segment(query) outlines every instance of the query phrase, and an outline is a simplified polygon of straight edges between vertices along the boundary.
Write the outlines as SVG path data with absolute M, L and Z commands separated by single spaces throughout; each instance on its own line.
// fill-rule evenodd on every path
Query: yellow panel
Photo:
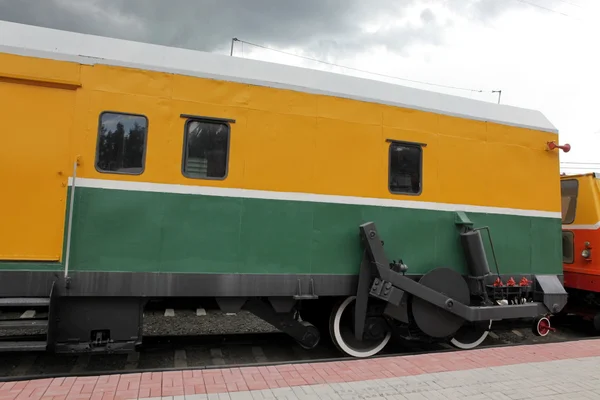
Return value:
M 0 170 L 0 181 L 3 185 L 3 195 L 0 201 L 0 260 L 23 260 L 58 261 L 61 257 L 67 188 L 66 184 L 72 168 L 68 155 L 69 141 L 77 91 L 72 91 L 0 82 L 0 159 L 2 163 Z
M 481 121 L 469 120 L 461 118 L 441 115 L 438 116 L 439 127 L 438 129 L 440 134 L 456 138 L 460 141 L 463 139 L 472 139 L 481 141 L 485 141 L 487 138 L 487 134 L 486 123 Z
M 387 170 L 382 170 L 382 154 L 388 154 L 384 149 L 386 143 L 381 140 L 381 127 L 373 125 L 363 125 L 344 121 L 319 118 L 317 123 L 314 177 L 310 187 L 302 190 L 311 189 L 313 193 L 371 197 L 384 197 L 387 192 Z
M 276 90 L 269 88 L 258 86 L 250 86 L 250 100 L 248 108 L 265 111 L 272 113 L 291 114 L 306 116 L 317 116 L 317 97 L 313 95 L 289 90 Z
M 317 109 L 319 117 L 335 119 L 362 124 L 366 124 L 381 125 L 382 119 L 382 112 L 381 105 L 373 103 L 362 102 L 348 99 L 329 96 L 315 95 L 317 102 Z
M 439 132 L 439 114 L 430 113 L 417 110 L 398 108 L 387 106 L 378 106 L 382 108 L 382 122 L 383 126 L 401 128 L 405 130 L 411 130 L 425 132 Z
M 547 142 L 552 141 L 557 141 L 557 135 L 551 133 L 516 127 L 502 125 L 494 123 L 487 123 L 487 141 L 493 143 L 502 143 L 533 148 L 541 150 L 547 150 Z M 554 150 L 553 153 L 558 155 L 558 150 Z
M 247 106 L 250 100 L 251 86 L 246 84 L 235 83 L 209 79 L 203 79 L 187 76 L 181 76 L 175 75 L 172 79 L 172 99 L 206 103 L 218 105 L 235 106 Z
M 244 169 L 244 188 L 252 188 L 261 187 L 267 190 L 278 191 L 308 191 L 312 189 L 314 177 L 315 141 L 317 123 L 315 117 L 307 117 L 268 113 L 260 111 L 250 111 L 248 115 L 247 128 L 242 144 L 245 158 Z M 236 138 L 241 136 L 236 134 Z
M 76 63 L 44 59 L 35 59 L 30 57 L 7 54 L 0 54 L 0 76 L 28 78 L 34 80 L 45 80 L 69 82 L 76 85 L 80 80 L 80 65 Z
M 140 96 L 171 97 L 172 86 L 171 82 L 173 75 L 164 73 L 112 66 L 100 65 L 82 66 L 82 78 L 87 89 L 121 93 L 134 94 Z
M 478 205 L 489 205 L 489 188 L 496 185 L 490 177 L 488 158 L 485 149 L 487 144 L 479 140 L 441 135 L 438 141 L 439 148 L 437 153 L 438 163 L 437 177 L 440 193 L 442 193 L 447 203 L 464 204 L 465 196 L 469 198 L 469 204 Z
M 560 187 L 556 178 L 559 177 L 558 162 L 551 163 L 543 162 L 546 157 L 556 156 L 556 152 L 551 153 L 519 146 L 496 143 L 488 143 L 486 152 L 489 186 L 489 192 L 488 196 L 493 197 L 495 202 L 505 207 L 525 209 L 533 209 L 559 212 L 561 208 L 560 195 Z M 548 169 L 548 173 L 544 173 L 544 168 Z

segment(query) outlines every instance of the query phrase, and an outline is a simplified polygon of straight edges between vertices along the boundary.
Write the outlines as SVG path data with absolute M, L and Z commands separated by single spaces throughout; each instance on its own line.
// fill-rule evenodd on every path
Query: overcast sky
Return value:
M 252 58 L 332 71 L 371 78 L 493 102 L 499 97 L 490 90 L 502 90 L 501 103 L 541 110 L 561 131 L 561 144 L 568 142 L 574 147 L 569 154 L 561 155 L 565 172 L 575 172 L 573 162 L 598 163 L 586 166 L 600 172 L 600 45 L 600 25 L 596 22 L 600 16 L 600 0 L 257 0 L 0 0 L 0 19 L 80 32 L 228 54 L 233 36 L 249 42 L 346 66 L 409 79 L 485 91 L 481 93 L 426 85 L 387 78 L 305 60 L 238 42 L 234 48 L 234 56 Z

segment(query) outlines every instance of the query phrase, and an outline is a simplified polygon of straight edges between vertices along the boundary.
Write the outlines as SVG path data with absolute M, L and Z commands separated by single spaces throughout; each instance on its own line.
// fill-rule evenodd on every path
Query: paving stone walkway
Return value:
M 582 341 L 449 352 L 433 354 L 321 363 L 313 363 L 226 369 L 188 370 L 159 373 L 127 374 L 0 383 L 0 400 L 127 400 L 131 399 L 198 400 L 260 400 L 264 399 L 293 400 L 317 399 L 328 400 L 376 399 L 411 400 L 423 399 L 500 400 L 542 399 L 547 400 L 570 399 L 600 399 L 600 339 Z

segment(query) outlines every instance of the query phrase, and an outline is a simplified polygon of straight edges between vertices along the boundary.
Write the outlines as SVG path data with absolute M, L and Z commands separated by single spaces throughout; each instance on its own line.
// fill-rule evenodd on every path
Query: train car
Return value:
M 597 173 L 584 173 L 586 174 L 561 175 L 562 223 L 564 285 L 569 295 L 569 305 L 562 311 L 570 312 L 592 321 L 596 329 L 600 330 L 600 264 L 594 254 L 594 247 L 600 237 L 600 182 Z
M 241 58 L 0 22 L 0 155 L 3 190 L 0 224 L 0 307 L 47 307 L 47 320 L 4 320 L 2 327 L 47 327 L 46 340 L 0 342 L 2 350 L 44 350 L 58 352 L 123 352 L 135 350 L 143 338 L 143 312 L 149 300 L 173 299 L 232 312 L 247 310 L 290 335 L 307 349 L 315 347 L 322 336 L 328 335 L 343 354 L 365 358 L 379 353 L 392 338 L 446 341 L 461 349 L 476 348 L 486 337 L 494 320 L 533 318 L 538 334 L 548 334 L 548 315 L 561 311 L 568 297 L 562 284 L 558 131 L 540 112 L 478 101 L 371 80 Z

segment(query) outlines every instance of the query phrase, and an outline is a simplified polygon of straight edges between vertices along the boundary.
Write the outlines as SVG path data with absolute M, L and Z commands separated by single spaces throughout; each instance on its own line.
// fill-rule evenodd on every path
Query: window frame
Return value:
M 109 110 L 105 110 L 100 113 L 98 119 L 96 136 L 97 136 L 94 165 L 95 169 L 98 173 L 107 174 L 125 175 L 138 176 L 142 175 L 145 171 L 149 132 L 149 119 L 145 114 L 132 113 Z M 102 119 L 105 114 L 114 114 L 144 118 L 146 122 L 146 130 L 142 155 L 142 165 L 139 173 L 116 171 L 103 170 L 98 167 L 99 155 L 100 134 L 101 134 Z
M 424 181 L 423 170 L 423 162 L 424 156 L 423 148 L 428 145 L 424 143 L 406 141 L 400 140 L 388 139 L 385 141 L 389 143 L 388 150 L 388 164 L 387 185 L 387 189 L 390 194 L 398 196 L 420 196 L 423 192 Z M 415 193 L 405 192 L 396 192 L 391 189 L 390 185 L 392 174 L 392 149 L 395 145 L 400 146 L 417 148 L 419 151 L 419 191 Z
M 562 212 L 561 213 L 561 225 L 572 225 L 576 218 L 578 208 L 579 186 L 579 180 L 575 178 L 571 178 L 569 179 L 561 179 L 561 200 L 563 196 L 563 182 L 573 182 L 575 183 L 573 188 L 565 189 L 568 190 L 573 190 L 574 194 L 571 198 L 571 202 L 574 209 L 571 221 L 563 221 Z M 567 214 L 568 216 L 568 209 Z
M 183 131 L 183 142 L 181 164 L 181 172 L 184 177 L 188 179 L 219 181 L 223 181 L 227 179 L 229 174 L 229 166 L 231 142 L 231 125 L 236 120 L 223 118 L 202 116 L 186 114 L 181 114 L 180 117 L 186 119 Z M 185 169 L 187 157 L 188 133 L 188 127 L 191 122 L 200 122 L 216 124 L 224 124 L 227 128 L 227 144 L 225 158 L 226 162 L 225 169 L 225 173 L 223 177 L 200 177 L 190 176 Z
M 571 230 L 562 230 L 561 241 L 564 241 L 564 237 L 565 235 L 570 236 L 571 242 L 571 248 L 572 252 L 571 257 L 568 261 L 565 261 L 564 247 L 561 244 L 561 250 L 563 258 L 563 264 L 574 264 L 575 260 L 575 237 L 576 239 L 575 233 Z

